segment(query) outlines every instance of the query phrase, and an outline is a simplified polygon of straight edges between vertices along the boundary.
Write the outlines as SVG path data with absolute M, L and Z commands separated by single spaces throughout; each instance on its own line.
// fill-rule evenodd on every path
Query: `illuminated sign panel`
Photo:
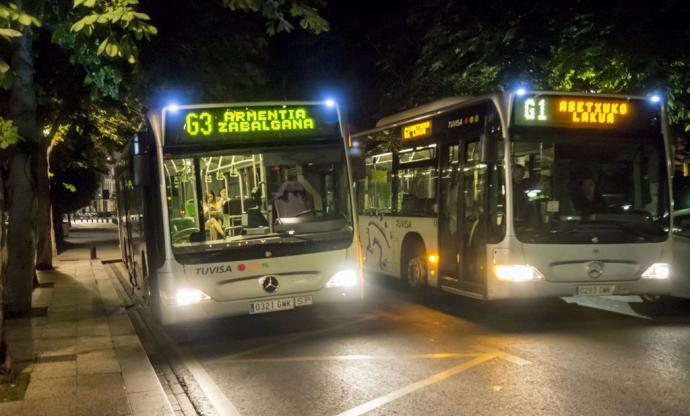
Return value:
M 403 139 L 410 139 L 424 137 L 431 135 L 432 131 L 432 122 L 429 120 L 403 127 Z
M 536 126 L 566 128 L 573 128 L 618 130 L 628 132 L 660 132 L 660 107 L 645 100 L 572 95 L 564 96 L 542 94 L 544 95 L 527 95 L 520 97 L 516 97 L 513 108 L 513 123 L 517 126 Z
M 167 112 L 165 126 L 165 146 L 191 146 L 209 144 L 218 144 L 236 145 L 244 143 L 277 143 L 293 140 L 307 139 L 311 140 L 330 139 L 341 140 L 338 116 L 334 108 L 320 105 L 278 105 L 274 106 L 236 107 L 190 108 Z

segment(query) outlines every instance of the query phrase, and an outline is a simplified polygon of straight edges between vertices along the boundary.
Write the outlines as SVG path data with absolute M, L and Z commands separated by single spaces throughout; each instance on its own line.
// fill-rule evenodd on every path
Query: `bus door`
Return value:
M 457 285 L 459 258 L 459 229 L 458 225 L 459 213 L 459 199 L 461 178 L 460 173 L 460 144 L 452 144 L 443 146 L 441 150 L 440 185 L 440 199 L 438 233 L 439 243 L 439 262 L 438 273 L 442 285 L 453 287 Z
M 439 245 L 440 249 L 439 274 L 443 286 L 471 296 L 480 297 L 485 296 L 485 255 L 484 220 L 486 167 L 479 161 L 479 139 L 472 140 L 463 140 L 458 144 L 451 144 L 444 149 L 441 160 L 441 210 L 439 220 Z

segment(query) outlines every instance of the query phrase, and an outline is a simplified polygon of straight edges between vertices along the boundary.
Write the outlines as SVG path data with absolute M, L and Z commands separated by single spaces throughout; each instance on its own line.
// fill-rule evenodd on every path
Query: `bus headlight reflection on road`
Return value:
M 667 279 L 670 274 L 670 268 L 668 263 L 654 263 L 640 276 L 644 279 Z
M 201 303 L 199 302 L 210 300 L 211 298 L 203 292 L 197 289 L 189 288 L 178 288 L 176 294 L 176 302 L 178 306 L 191 305 L 189 304 Z
M 357 285 L 358 281 L 358 275 L 356 269 L 346 269 L 335 273 L 327 283 L 326 286 L 331 288 L 338 287 L 352 287 Z
M 499 281 L 520 282 L 539 280 L 543 280 L 544 277 L 539 270 L 532 266 L 528 265 L 495 265 L 495 274 Z

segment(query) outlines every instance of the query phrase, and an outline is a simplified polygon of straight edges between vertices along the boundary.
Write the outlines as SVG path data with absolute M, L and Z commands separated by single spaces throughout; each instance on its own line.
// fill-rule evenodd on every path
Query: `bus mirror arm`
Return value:
M 145 187 L 150 185 L 151 179 L 150 170 L 149 157 L 148 153 L 140 153 L 132 156 L 133 182 L 134 186 L 141 187 Z
M 496 140 L 492 140 L 490 136 L 486 134 L 481 134 L 479 143 L 480 147 L 480 162 L 488 165 L 492 165 L 496 163 L 497 152 L 496 145 Z

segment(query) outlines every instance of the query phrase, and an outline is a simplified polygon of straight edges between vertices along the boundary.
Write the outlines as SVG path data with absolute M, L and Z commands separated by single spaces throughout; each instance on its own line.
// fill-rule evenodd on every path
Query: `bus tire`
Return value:
M 428 285 L 428 274 L 429 268 L 426 259 L 426 252 L 422 243 L 418 242 L 411 242 L 405 249 L 402 263 L 403 279 L 406 285 L 413 290 L 424 288 Z

